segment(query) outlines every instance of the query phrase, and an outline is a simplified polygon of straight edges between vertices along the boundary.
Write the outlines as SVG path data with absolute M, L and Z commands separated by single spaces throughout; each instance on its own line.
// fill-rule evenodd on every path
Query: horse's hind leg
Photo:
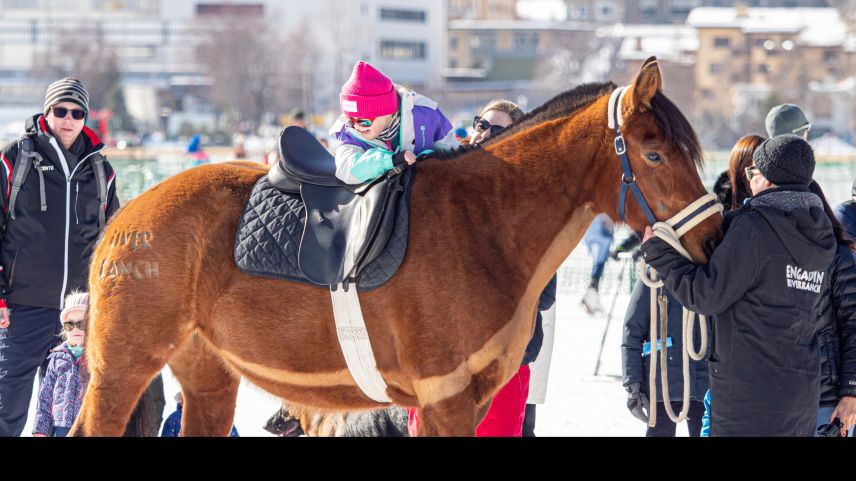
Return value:
M 170 368 L 181 386 L 184 403 L 182 418 L 181 436 L 199 437 L 204 436 L 228 436 L 232 427 L 240 378 L 229 371 L 220 357 L 216 354 L 198 337 L 193 337 L 190 341 L 169 363 Z

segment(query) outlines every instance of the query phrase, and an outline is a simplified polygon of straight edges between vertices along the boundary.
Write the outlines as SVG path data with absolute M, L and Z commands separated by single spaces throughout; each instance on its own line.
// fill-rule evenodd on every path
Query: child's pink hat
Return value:
M 343 86 L 340 93 L 341 110 L 350 117 L 359 117 L 374 118 L 395 113 L 398 109 L 398 99 L 393 83 L 388 77 L 371 65 L 361 60 L 356 64 L 350 77 Z

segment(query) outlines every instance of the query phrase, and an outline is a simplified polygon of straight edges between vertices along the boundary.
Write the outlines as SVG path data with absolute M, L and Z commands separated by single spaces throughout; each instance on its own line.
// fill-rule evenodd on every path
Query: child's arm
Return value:
M 361 184 L 375 179 L 394 167 L 393 160 L 393 153 L 384 149 L 376 148 L 365 150 L 355 145 L 344 143 L 335 148 L 336 177 L 346 184 Z
M 54 389 L 57 377 L 56 368 L 56 358 L 52 358 L 49 363 L 45 377 L 42 383 L 38 398 L 36 414 L 33 432 L 33 436 L 50 436 L 53 425 L 52 410 Z
M 435 134 L 433 147 L 435 151 L 448 151 L 460 147 L 460 144 L 454 136 L 454 130 L 451 123 L 439 108 L 436 110 L 439 120 Z

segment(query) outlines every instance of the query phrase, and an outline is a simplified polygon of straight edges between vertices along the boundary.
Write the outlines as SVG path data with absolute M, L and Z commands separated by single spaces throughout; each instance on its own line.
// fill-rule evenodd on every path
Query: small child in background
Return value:
M 49 361 L 47 370 L 39 392 L 36 415 L 33 433 L 33 437 L 66 437 L 79 412 L 88 381 L 88 373 L 83 358 L 88 307 L 88 293 L 75 291 L 66 296 L 65 305 L 60 316 L 63 328 L 61 336 L 65 342 L 52 350 L 48 357 Z
M 177 437 L 180 435 L 182 415 L 183 405 L 183 396 L 181 392 L 178 392 L 174 398 L 177 404 L 176 410 L 170 415 L 164 423 L 161 434 L 161 437 Z M 229 437 L 239 437 L 239 435 L 234 425 L 233 425 L 230 432 Z

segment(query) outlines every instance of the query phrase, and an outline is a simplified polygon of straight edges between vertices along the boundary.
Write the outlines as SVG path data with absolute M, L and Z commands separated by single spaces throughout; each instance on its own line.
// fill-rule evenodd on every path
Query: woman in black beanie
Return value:
M 714 316 L 715 333 L 709 359 L 711 387 L 711 436 L 814 436 L 820 390 L 820 351 L 815 334 L 817 327 L 816 307 L 823 296 L 822 287 L 836 250 L 835 238 L 819 197 L 808 190 L 816 162 L 810 146 L 799 137 L 788 135 L 763 141 L 753 153 L 754 164 L 743 170 L 754 195 L 732 220 L 723 240 L 706 265 L 695 265 L 647 230 L 642 256 L 663 277 L 667 288 L 682 304 L 701 314 Z

